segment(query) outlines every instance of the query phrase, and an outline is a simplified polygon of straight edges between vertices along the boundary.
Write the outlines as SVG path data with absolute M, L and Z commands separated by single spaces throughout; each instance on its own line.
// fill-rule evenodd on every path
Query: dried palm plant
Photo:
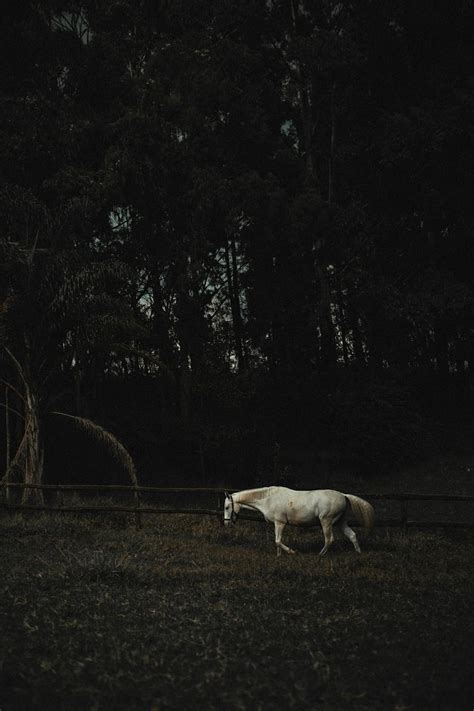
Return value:
M 77 385 L 83 365 L 99 353 L 112 359 L 114 353 L 120 353 L 122 358 L 133 356 L 144 358 L 147 354 L 134 346 L 134 340 L 144 331 L 122 299 L 114 293 L 123 290 L 127 275 L 122 265 L 108 261 L 99 262 L 71 252 L 33 259 L 35 253 L 13 252 L 9 249 L 10 265 L 8 286 L 0 314 L 0 344 L 4 353 L 3 364 L 7 375 L 2 381 L 5 387 L 15 397 L 17 408 L 9 402 L 1 403 L 9 416 L 13 414 L 21 419 L 22 431 L 16 451 L 7 465 L 2 481 L 9 481 L 13 476 L 30 485 L 42 484 L 44 448 L 42 425 L 45 416 L 53 411 L 55 415 L 68 418 L 103 445 L 127 472 L 133 485 L 137 486 L 137 475 L 131 456 L 114 435 L 90 420 L 80 416 L 52 410 L 51 404 L 57 399 L 53 384 L 56 376 L 60 381 L 72 375 Z M 40 492 L 32 487 L 24 490 L 24 500 L 41 497 Z
M 69 419 L 82 430 L 93 438 L 107 450 L 119 465 L 123 467 L 127 472 L 133 486 L 138 486 L 138 482 L 136 470 L 133 460 L 129 453 L 119 440 L 111 433 L 88 418 L 81 417 L 57 411 L 51 411 L 50 414 Z

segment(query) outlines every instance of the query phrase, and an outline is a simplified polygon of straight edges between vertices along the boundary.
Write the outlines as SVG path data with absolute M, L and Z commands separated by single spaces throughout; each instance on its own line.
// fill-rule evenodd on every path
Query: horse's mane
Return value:
M 264 487 L 239 491 L 234 494 L 238 503 L 245 503 L 245 502 L 262 500 L 272 493 L 275 487 L 269 486 L 271 487 Z

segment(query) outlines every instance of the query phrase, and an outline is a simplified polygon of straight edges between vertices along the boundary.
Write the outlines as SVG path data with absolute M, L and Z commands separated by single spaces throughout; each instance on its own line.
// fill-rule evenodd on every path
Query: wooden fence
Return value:
M 125 513 L 134 515 L 137 527 L 141 527 L 143 514 L 183 514 L 223 516 L 223 500 L 225 491 L 236 491 L 232 489 L 199 487 L 199 488 L 112 485 L 73 485 L 51 484 L 39 485 L 19 483 L 4 483 L 0 489 L 0 504 L 5 511 L 25 512 L 102 513 Z M 469 502 L 472 508 L 474 496 L 406 493 L 365 493 L 357 495 L 371 502 L 380 501 L 393 501 L 399 504 L 399 517 L 387 520 L 376 518 L 376 527 L 425 528 L 474 528 L 474 522 L 472 516 L 470 521 L 449 520 L 410 520 L 408 512 L 408 502 L 437 501 L 445 503 L 460 502 Z M 105 505 L 100 502 L 96 505 L 88 505 L 82 502 L 78 505 L 68 505 L 61 502 L 50 505 L 44 502 L 44 494 L 56 493 L 56 499 L 60 499 L 62 493 L 100 493 L 112 495 L 118 492 L 129 493 L 133 496 L 133 505 Z M 179 494 L 194 498 L 205 495 L 214 499 L 215 507 L 188 507 L 182 506 L 160 507 L 147 505 L 143 497 L 156 494 Z M 15 503 L 11 501 L 13 491 L 26 489 L 39 490 L 43 501 L 39 503 Z M 263 520 L 260 515 L 246 514 L 241 517 L 250 520 Z

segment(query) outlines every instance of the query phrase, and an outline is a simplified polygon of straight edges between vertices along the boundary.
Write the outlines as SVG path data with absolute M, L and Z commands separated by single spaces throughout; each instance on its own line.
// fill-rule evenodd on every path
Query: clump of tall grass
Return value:
M 104 549 L 91 550 L 87 548 L 80 550 L 73 550 L 65 546 L 54 546 L 57 552 L 54 561 L 46 561 L 39 559 L 47 568 L 48 572 L 52 572 L 57 576 L 64 579 L 89 582 L 112 582 L 136 579 L 138 572 L 131 555 L 127 553 L 120 553 Z
M 89 516 L 76 516 L 75 514 L 54 512 L 54 514 L 25 512 L 12 514 L 5 517 L 0 521 L 0 527 L 8 533 L 23 536 L 41 535 L 48 538 L 52 537 L 56 538 L 81 536 L 95 527 L 93 521 Z

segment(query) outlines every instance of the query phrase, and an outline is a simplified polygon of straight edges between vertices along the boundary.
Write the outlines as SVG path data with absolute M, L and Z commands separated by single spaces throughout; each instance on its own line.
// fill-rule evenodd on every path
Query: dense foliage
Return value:
M 273 475 L 298 481 L 342 464 L 363 471 L 429 455 L 440 446 L 462 446 L 472 404 L 473 327 L 472 180 L 473 161 L 472 6 L 470 2 L 379 0 L 340 3 L 335 0 L 217 0 L 212 2 L 128 0 L 18 0 L 5 5 L 0 87 L 1 219 L 0 321 L 4 380 L 18 385 L 9 391 L 9 406 L 21 414 L 24 377 L 37 405 L 36 429 L 46 446 L 46 470 L 54 480 L 77 476 L 117 480 L 111 464 L 72 438 L 66 425 L 45 416 L 50 404 L 71 414 L 90 417 L 120 436 L 136 460 L 142 479 L 152 482 L 257 480 Z M 12 410 L 1 437 L 10 460 L 23 435 L 22 421 Z

